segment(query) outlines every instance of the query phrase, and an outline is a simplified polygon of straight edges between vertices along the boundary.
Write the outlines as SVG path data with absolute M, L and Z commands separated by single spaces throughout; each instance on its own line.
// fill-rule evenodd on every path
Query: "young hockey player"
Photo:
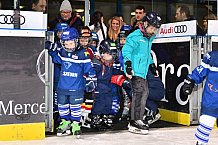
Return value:
M 97 34 L 98 33 L 92 32 L 91 33 L 91 41 L 90 45 L 96 48 L 98 48 L 99 42 L 99 38 Z
M 58 108 L 61 120 L 61 122 L 57 130 L 57 136 L 61 136 L 65 133 L 70 135 L 70 129 L 72 126 L 72 133 L 79 136 L 81 132 L 79 123 L 81 119 L 81 105 L 83 101 L 84 92 L 85 86 L 84 76 L 91 78 L 95 77 L 95 72 L 92 66 L 89 54 L 85 49 L 78 47 L 78 33 L 76 29 L 72 28 L 64 30 L 62 34 L 61 39 L 63 46 L 60 52 L 56 51 L 53 44 L 47 41 L 47 45 L 46 49 L 48 49 L 50 54 L 52 58 L 55 63 L 61 64 L 61 68 L 60 77 L 57 88 L 58 100 Z
M 161 23 L 161 19 L 156 12 L 150 12 L 146 14 L 146 15 L 143 19 L 143 24 L 140 24 L 138 29 L 129 34 L 127 38 L 126 42 L 123 48 L 122 49 L 122 53 L 124 60 L 124 70 L 128 78 L 131 79 L 132 91 L 133 93 L 131 105 L 131 118 L 129 126 L 129 131 L 135 133 L 148 134 L 148 132 L 149 128 L 148 123 L 143 121 L 143 117 L 144 115 L 146 102 L 148 95 L 148 87 L 147 80 L 146 78 L 149 67 L 149 65 L 153 63 L 153 61 L 151 55 L 150 56 L 152 42 L 154 39 L 157 32 L 158 28 L 160 28 Z
M 57 126 L 60 122 L 58 110 L 57 95 L 57 87 L 60 75 L 61 67 L 61 65 L 56 63 L 54 63 L 54 78 L 53 82 L 54 80 L 53 91 L 53 109 L 54 107 L 53 111 L 54 125 L 54 131 L 58 127 Z M 60 39 L 61 39 L 61 36 L 64 30 L 69 28 L 68 24 L 64 23 L 58 23 L 55 28 L 55 38 L 56 50 L 59 51 L 61 50 L 62 46 Z
M 80 46 L 81 46 L 88 51 L 90 55 L 90 56 L 91 61 L 96 54 L 97 50 L 95 47 L 90 47 L 90 45 L 92 37 L 91 32 L 88 26 L 85 26 L 81 28 L 79 36 L 79 42 Z
M 214 124 L 216 120 L 217 117 L 218 119 L 218 82 L 218 51 L 212 51 L 208 53 L 203 57 L 203 59 L 201 65 L 197 66 L 192 72 L 192 73 L 188 75 L 186 79 L 184 80 L 184 84 L 182 88 L 185 95 L 190 95 L 194 87 L 194 85 L 196 85 L 201 83 L 206 79 L 203 92 L 201 106 L 201 115 L 199 120 L 200 124 L 197 129 L 195 135 L 197 139 L 197 141 L 196 145 L 207 145 L 209 140 L 209 136 L 214 126 Z
M 117 50 L 115 46 L 112 46 L 110 41 L 105 40 L 100 43 L 99 50 L 99 52 L 101 56 L 98 63 L 93 64 L 96 71 L 97 81 L 97 87 L 96 87 L 94 95 L 95 95 L 94 104 L 91 113 L 90 118 L 92 118 L 93 124 L 94 125 L 100 125 L 101 121 L 105 119 L 107 120 L 112 115 L 113 115 L 112 107 L 113 99 L 113 95 L 115 95 L 113 89 L 114 88 L 112 83 L 111 82 L 112 75 L 123 74 L 120 70 L 113 66 L 117 54 Z

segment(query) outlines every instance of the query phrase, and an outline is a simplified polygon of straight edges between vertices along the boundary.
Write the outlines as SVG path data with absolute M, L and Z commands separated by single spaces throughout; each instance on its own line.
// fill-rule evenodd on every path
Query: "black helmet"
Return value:
M 160 28 L 161 24 L 161 19 L 159 15 L 155 12 L 148 12 L 148 14 L 147 12 L 145 16 L 144 16 L 142 21 L 145 22 L 147 21 L 149 25 L 151 25 L 157 28 Z
M 108 40 L 104 40 L 100 43 L 99 47 L 99 51 L 100 55 L 105 54 L 103 53 L 108 53 L 112 55 L 114 60 L 115 59 L 116 59 L 118 55 L 118 50 L 117 52 L 116 44 L 112 42 L 111 42 Z

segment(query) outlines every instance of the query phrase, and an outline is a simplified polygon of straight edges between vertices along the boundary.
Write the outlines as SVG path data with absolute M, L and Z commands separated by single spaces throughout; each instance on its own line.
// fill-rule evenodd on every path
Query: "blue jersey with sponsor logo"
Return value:
M 52 58 L 54 63 L 62 64 L 61 65 L 61 67 L 60 76 L 57 88 L 57 92 L 60 94 L 69 95 L 73 94 L 73 92 L 80 90 L 84 90 L 85 86 L 85 80 L 84 75 L 91 77 L 93 77 L 95 76 L 95 72 L 92 65 L 89 54 L 86 50 L 81 47 L 72 52 L 69 52 L 64 49 L 62 49 L 59 51 L 55 50 L 55 51 L 50 50 L 50 54 Z
M 206 79 L 205 86 L 204 84 L 204 89 L 202 99 L 201 113 L 203 114 L 212 116 L 218 118 L 218 51 L 212 51 L 205 55 L 201 64 L 192 71 L 192 74 L 189 74 L 189 77 L 194 80 L 196 84 L 198 84 L 202 83 L 204 79 Z

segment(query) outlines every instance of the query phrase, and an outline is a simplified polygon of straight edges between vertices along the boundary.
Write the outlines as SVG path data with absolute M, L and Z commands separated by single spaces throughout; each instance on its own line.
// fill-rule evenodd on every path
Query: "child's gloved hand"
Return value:
M 88 92 L 93 92 L 97 86 L 97 78 L 95 77 L 88 77 L 87 79 L 86 77 L 86 82 L 85 91 Z
M 157 68 L 154 63 L 152 64 L 150 64 L 149 67 L 150 70 L 154 76 L 158 77 L 159 75 L 158 69 Z
M 182 90 L 185 95 L 190 95 L 191 94 L 194 87 L 194 82 L 195 84 L 194 80 L 188 77 L 184 80 L 184 83 L 182 87 Z
M 57 44 L 50 41 L 46 41 L 45 44 L 45 49 L 51 50 L 55 50 L 57 46 Z

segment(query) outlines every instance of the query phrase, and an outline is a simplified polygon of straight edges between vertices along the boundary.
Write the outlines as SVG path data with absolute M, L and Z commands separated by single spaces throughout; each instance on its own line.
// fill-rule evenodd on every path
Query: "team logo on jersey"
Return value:
M 69 62 L 64 62 L 64 65 L 66 69 L 69 69 L 70 68 L 72 64 Z
M 86 57 L 90 55 L 89 52 L 85 51 L 87 52 L 84 52 L 84 54 Z
M 212 91 L 217 93 L 218 92 L 218 88 L 217 88 L 213 85 L 212 84 L 208 84 L 208 86 L 211 92 Z
M 73 60 L 74 59 L 78 59 L 78 56 L 74 55 L 72 55 Z

